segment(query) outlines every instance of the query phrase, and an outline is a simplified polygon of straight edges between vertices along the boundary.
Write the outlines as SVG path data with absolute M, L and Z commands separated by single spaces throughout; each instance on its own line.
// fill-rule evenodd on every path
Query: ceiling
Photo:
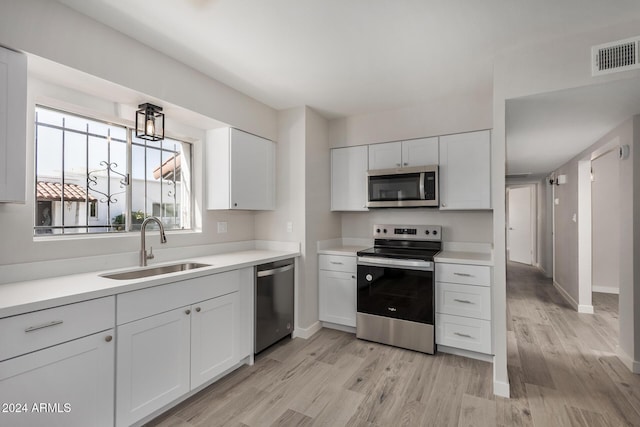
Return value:
M 492 93 L 493 57 L 499 52 L 631 20 L 640 16 L 640 2 L 636 0 L 482 0 L 189 0 L 57 0 L 146 44 L 278 110 L 305 105 L 312 107 L 329 119 L 414 106 L 452 95 Z M 565 146 L 575 154 L 583 149 L 590 133 L 592 143 L 613 120 L 621 121 L 616 113 L 607 115 L 608 122 L 591 119 L 598 111 L 560 108 L 561 102 L 570 103 L 571 92 L 515 101 L 509 111 L 512 118 L 507 150 L 509 171 L 542 173 L 569 155 L 565 153 L 546 163 L 540 158 L 556 153 L 557 145 L 544 145 L 564 136 Z M 578 124 L 580 112 L 591 115 L 587 125 Z M 557 114 L 548 121 L 550 104 Z M 551 123 L 555 123 L 562 132 L 552 132 Z M 561 115 L 567 112 L 571 113 L 564 122 Z M 584 145 L 569 145 L 570 139 Z M 525 159 L 532 159 L 529 165 L 522 164 Z M 568 137 L 571 129 L 580 131 Z

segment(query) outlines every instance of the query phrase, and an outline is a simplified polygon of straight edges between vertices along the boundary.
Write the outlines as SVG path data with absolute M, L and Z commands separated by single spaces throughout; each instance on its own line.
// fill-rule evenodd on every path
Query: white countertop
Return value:
M 346 245 L 344 246 L 337 246 L 326 248 L 327 249 L 318 250 L 318 254 L 332 255 L 349 256 L 355 257 L 357 252 L 366 249 L 371 246 L 360 246 Z
M 476 265 L 493 266 L 493 258 L 491 253 L 471 252 L 455 251 L 445 250 L 438 253 L 434 258 L 435 263 L 443 263 L 466 264 Z
M 131 291 L 207 275 L 253 266 L 264 263 L 295 257 L 300 255 L 299 251 L 281 250 L 264 250 L 256 249 L 205 256 L 148 265 L 149 268 L 161 265 L 168 265 L 183 262 L 197 262 L 211 265 L 202 268 L 131 280 L 117 280 L 101 277 L 100 274 L 134 270 L 138 268 L 132 267 L 122 269 L 70 275 L 44 279 L 4 284 L 0 285 L 0 318 L 72 303 Z

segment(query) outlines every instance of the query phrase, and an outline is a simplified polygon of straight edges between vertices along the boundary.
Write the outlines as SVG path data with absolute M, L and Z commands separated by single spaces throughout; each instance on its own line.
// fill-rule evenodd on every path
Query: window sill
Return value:
M 78 240 L 77 241 L 103 239 L 131 239 L 140 240 L 140 233 L 136 231 L 131 232 L 113 233 L 79 234 L 51 235 L 33 235 L 33 242 L 71 241 Z M 200 230 L 166 230 L 165 233 L 169 236 L 174 235 L 197 235 L 203 232 Z M 155 232 L 158 230 L 148 230 L 148 232 Z

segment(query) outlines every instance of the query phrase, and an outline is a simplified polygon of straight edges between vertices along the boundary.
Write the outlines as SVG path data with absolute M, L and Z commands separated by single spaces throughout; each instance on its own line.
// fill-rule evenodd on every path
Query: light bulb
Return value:
M 155 124 L 153 116 L 146 119 L 146 131 L 145 133 L 150 136 L 153 136 L 155 133 Z

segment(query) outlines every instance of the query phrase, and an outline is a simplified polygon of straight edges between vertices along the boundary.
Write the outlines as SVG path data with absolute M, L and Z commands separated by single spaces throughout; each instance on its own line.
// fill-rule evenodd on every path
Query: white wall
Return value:
M 615 224 L 620 210 L 619 154 L 617 150 L 613 150 L 591 161 L 591 166 L 593 175 L 592 190 L 592 267 L 593 271 L 592 288 L 594 292 L 619 293 L 619 285 L 620 227 Z
M 513 51 L 505 52 L 494 60 L 493 121 L 492 144 L 492 178 L 494 211 L 493 226 L 495 251 L 494 286 L 493 291 L 494 349 L 496 356 L 494 362 L 494 387 L 501 391 L 505 390 L 508 383 L 506 352 L 506 283 L 504 191 L 505 185 L 505 157 L 506 101 L 513 98 L 571 88 L 638 76 L 638 72 L 615 73 L 595 78 L 591 77 L 590 64 L 590 49 L 592 45 L 637 36 L 640 21 L 636 19 L 627 23 L 583 34 L 572 35 L 558 40 L 548 40 Z M 637 340 L 640 346 L 640 328 Z
M 204 141 L 205 130 L 214 122 L 222 122 L 271 139 L 276 139 L 277 119 L 276 111 L 142 44 L 53 1 L 27 0 L 17 2 L 1 0 L 0 5 L 0 45 L 34 54 L 64 64 L 50 69 L 58 79 L 69 80 L 69 76 L 58 75 L 70 67 L 71 80 L 87 92 L 42 81 L 31 75 L 28 84 L 28 123 L 34 122 L 33 108 L 36 102 L 61 108 L 71 108 L 81 113 L 131 122 L 138 102 L 158 99 L 173 111 L 180 112 L 181 118 L 167 117 L 167 134 L 186 138 L 193 142 L 195 222 L 199 232 L 168 232 L 168 244 L 153 250 L 161 260 L 163 250 L 254 239 L 254 214 L 250 212 L 203 211 Z M 138 259 L 139 235 L 100 236 L 98 245 L 96 238 L 76 237 L 71 239 L 51 238 L 33 239 L 34 198 L 34 178 L 34 127 L 28 124 L 26 171 L 27 200 L 25 205 L 0 204 L 0 222 L 4 225 L 5 235 L 0 244 L 0 265 L 26 265 L 22 270 L 28 272 L 28 263 L 49 260 L 124 254 L 126 265 L 135 265 Z M 222 235 L 216 232 L 217 221 L 228 222 L 228 232 Z M 46 61 L 30 58 L 30 73 L 34 64 L 41 66 Z M 86 263 L 78 262 L 71 265 L 79 271 L 89 267 Z M 105 268 L 117 268 L 125 265 L 109 265 Z M 186 117 L 188 125 L 178 121 Z M 41 69 L 37 70 L 46 77 L 47 72 Z
M 296 328 L 308 329 L 318 322 L 318 292 L 317 241 L 331 239 L 340 237 L 340 216 L 330 211 L 330 158 L 328 134 L 328 121 L 307 106 L 282 111 L 278 115 L 278 129 L 276 210 L 271 212 L 260 212 L 255 215 L 255 231 L 256 239 L 288 241 L 300 241 L 302 254 L 299 260 Z M 292 222 L 292 232 L 287 232 L 287 222 Z

